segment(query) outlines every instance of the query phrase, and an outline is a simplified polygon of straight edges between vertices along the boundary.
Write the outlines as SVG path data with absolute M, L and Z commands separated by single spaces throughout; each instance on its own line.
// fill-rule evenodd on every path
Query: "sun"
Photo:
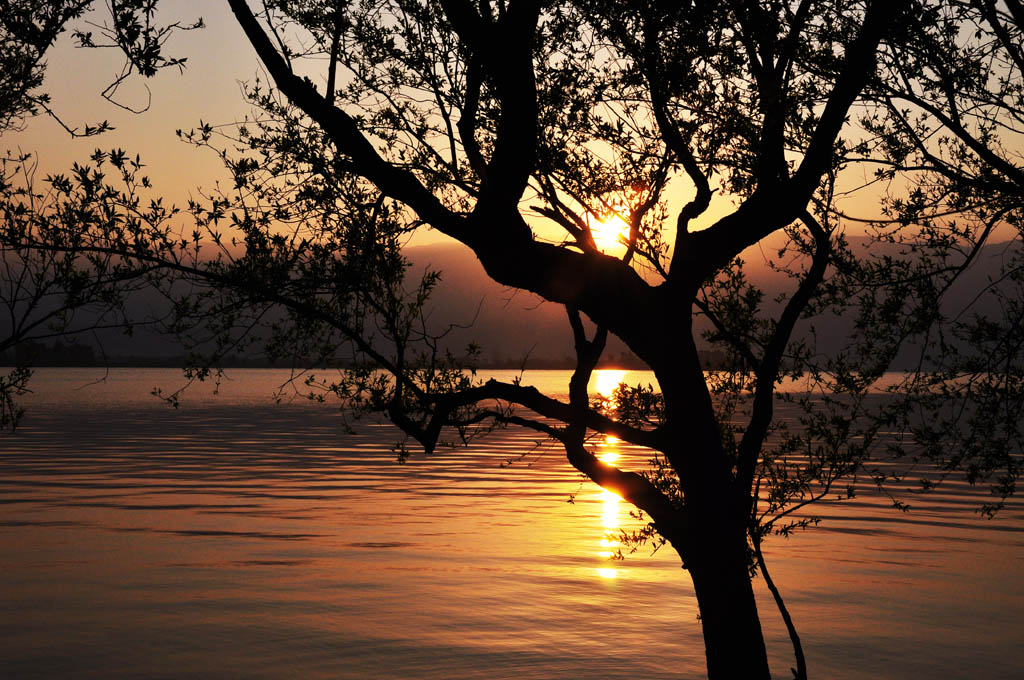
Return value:
M 630 227 L 627 221 L 616 212 L 611 212 L 600 218 L 589 216 L 588 221 L 595 244 L 603 252 L 610 255 L 622 254 L 626 248 L 626 243 L 629 237 Z
M 592 383 L 591 391 L 596 392 L 599 396 L 610 399 L 615 391 L 623 381 L 626 374 L 626 370 L 606 369 L 601 369 L 594 371 L 591 381 Z

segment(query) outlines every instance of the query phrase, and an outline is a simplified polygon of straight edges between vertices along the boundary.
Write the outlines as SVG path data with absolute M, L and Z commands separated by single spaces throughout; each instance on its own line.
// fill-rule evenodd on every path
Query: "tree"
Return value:
M 256 13 L 244 0 L 227 1 L 272 82 L 248 87 L 259 118 L 231 128 L 201 127 L 182 136 L 220 152 L 236 180 L 232 189 L 189 205 L 194 225 L 179 234 L 158 214 L 141 216 L 127 199 L 70 245 L 21 233 L 8 238 L 21 249 L 108 258 L 142 270 L 171 304 L 167 327 L 195 349 L 200 376 L 228 350 L 250 342 L 313 367 L 346 362 L 337 380 L 309 376 L 309 384 L 359 410 L 380 411 L 429 452 L 456 432 L 463 440 L 498 425 L 532 428 L 561 442 L 571 466 L 645 512 L 651 524 L 632 539 L 667 542 L 679 555 L 695 584 L 710 677 L 768 677 L 767 658 L 751 582 L 761 572 L 778 602 L 794 642 L 798 677 L 806 677 L 798 635 L 765 566 L 762 541 L 815 523 L 797 511 L 828 494 L 852 495 L 877 451 L 939 460 L 939 475 L 962 469 L 976 482 L 995 477 L 996 509 L 1018 476 L 1022 398 L 1020 249 L 1014 250 L 1004 277 L 986 292 L 1002 303 L 1006 320 L 952 318 L 941 302 L 997 228 L 1020 240 L 1019 169 L 1008 150 L 1020 108 L 1019 3 L 898 2 L 682 2 L 581 0 L 571 3 L 381 0 L 361 3 L 273 0 Z M 520 383 L 478 382 L 421 316 L 436 274 L 410 284 L 400 250 L 402 235 L 429 226 L 468 246 L 493 279 L 564 305 L 578 356 L 566 403 Z M 655 372 L 661 391 L 622 386 L 613 404 L 591 404 L 585 387 L 611 332 Z M 879 168 L 890 194 L 867 220 L 873 247 L 860 253 L 845 233 L 857 221 L 843 201 L 865 163 Z M 789 292 L 773 302 L 747 280 L 740 255 L 759 242 L 771 244 L 773 266 L 793 279 Z M 591 433 L 608 433 L 652 451 L 652 469 L 632 472 L 601 462 L 587 446 Z M 772 421 L 778 386 L 785 379 L 808 380 L 800 431 L 788 431 Z M 838 315 L 855 319 L 848 346 L 832 353 L 815 344 L 815 329 Z M 871 388 L 902 351 L 920 358 L 907 380 L 880 398 Z M 951 431 L 919 417 L 921 407 L 948 409 L 955 399 L 970 402 Z M 616 214 L 626 225 L 618 251 L 596 238 L 595 224 Z M 727 370 L 707 372 L 698 355 L 699 338 L 726 351 Z M 97 153 L 93 165 L 111 164 L 124 173 L 124 155 Z M 903 435 L 891 442 L 878 435 L 895 424 Z
M 69 176 L 46 177 L 44 189 L 36 179 L 37 162 L 28 153 L 8 151 L 0 160 L 0 213 L 3 233 L 0 243 L 0 294 L 5 314 L 0 327 L 0 354 L 44 339 L 79 335 L 118 326 L 130 332 L 132 324 L 123 307 L 131 292 L 148 285 L 149 266 L 139 267 L 112 254 L 84 255 L 77 247 L 83 234 L 97 229 L 122 209 L 159 223 L 174 214 L 156 202 L 147 208 L 139 206 L 138 190 L 149 185 L 148 179 L 137 175 L 142 166 L 120 152 L 115 163 L 125 184 L 121 190 L 103 182 L 103 176 L 77 164 Z M 27 119 L 43 111 L 73 136 L 95 136 L 111 129 L 107 121 L 71 128 L 50 105 L 50 98 L 42 88 L 46 71 L 45 55 L 70 24 L 82 18 L 93 4 L 91 0 L 63 0 L 41 3 L 25 0 L 1 0 L 0 5 L 0 133 L 23 127 Z M 185 59 L 164 56 L 162 44 L 173 31 L 198 29 L 203 23 L 158 25 L 153 22 L 155 4 L 133 0 L 112 5 L 112 24 L 74 32 L 80 46 L 118 48 L 125 56 L 124 69 L 101 95 L 113 102 L 118 85 L 135 72 L 149 77 L 165 67 L 183 67 Z M 30 366 L 14 353 L 14 370 L 0 378 L 0 428 L 15 428 L 22 412 L 14 400 L 26 390 L 31 374 Z M 22 247 L 39 241 L 57 248 L 37 249 Z M 97 29 L 102 38 L 92 38 Z
M 1022 411 L 1022 347 L 1024 271 L 1020 241 L 1024 223 L 1024 172 L 1019 151 L 1024 131 L 1024 8 L 1018 0 L 962 2 L 953 0 L 926 5 L 924 21 L 908 26 L 906 39 L 883 61 L 884 78 L 868 94 L 880 107 L 863 121 L 865 129 L 876 135 L 882 153 L 876 157 L 879 180 L 901 177 L 914 188 L 905 196 L 890 196 L 886 204 L 890 224 L 879 226 L 887 240 L 925 248 L 938 284 L 933 293 L 939 298 L 953 286 L 958 276 L 974 264 L 985 245 L 1002 240 L 1000 263 L 975 295 L 989 304 L 983 313 L 968 304 L 933 308 L 929 341 L 918 342 L 932 370 L 905 387 L 917 402 L 923 393 L 936 417 L 914 425 L 916 438 L 938 464 L 940 477 L 955 469 L 965 469 L 971 481 L 991 479 L 994 499 L 981 510 L 991 516 L 1014 489 L 1020 466 Z M 919 232 L 896 235 L 894 225 L 921 224 Z M 906 417 L 900 418 L 904 429 L 909 429 Z M 933 480 L 922 480 L 927 489 Z
M 134 323 L 126 308 L 126 301 L 137 291 L 152 287 L 160 272 L 111 252 L 84 252 L 81 247 L 90 233 L 109 231 L 114 220 L 137 219 L 158 227 L 177 212 L 155 201 L 148 206 L 141 204 L 138 192 L 150 183 L 138 174 L 141 164 L 115 152 L 110 161 L 119 170 L 124 187 L 120 190 L 104 182 L 102 173 L 76 164 L 70 176 L 59 175 L 46 178 L 46 190 L 36 185 L 36 165 L 27 153 L 0 158 L 0 293 L 4 313 L 0 327 L 0 352 L 12 358 L 13 370 L 0 380 L 0 427 L 16 427 L 22 412 L 14 399 L 25 391 L 31 372 L 31 346 L 34 342 L 69 336 L 92 334 L 107 329 L 121 329 L 131 334 Z M 47 248 L 36 248 L 33 244 L 45 244 Z

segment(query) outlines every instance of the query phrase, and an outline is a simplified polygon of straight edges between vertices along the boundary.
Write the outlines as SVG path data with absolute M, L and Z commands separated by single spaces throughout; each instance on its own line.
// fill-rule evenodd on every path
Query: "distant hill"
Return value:
M 412 264 L 412 273 L 419 275 L 426 267 L 441 272 L 441 281 L 430 302 L 430 319 L 436 331 L 450 323 L 462 326 L 451 330 L 445 341 L 455 353 L 472 341 L 483 347 L 484 364 L 516 367 L 527 356 L 537 365 L 555 362 L 571 365 L 572 339 L 563 307 L 543 300 L 533 294 L 504 287 L 491 280 L 471 251 L 459 243 L 408 248 L 406 254 Z M 947 294 L 944 305 L 947 313 L 955 313 L 973 304 L 973 311 L 991 315 L 995 310 L 990 302 L 974 300 L 976 295 L 999 268 L 1009 249 L 1021 247 L 1016 241 L 991 244 L 983 248 L 972 265 Z M 765 291 L 766 309 L 780 308 L 782 304 L 771 301 L 781 294 L 791 292 L 796 285 L 790 278 L 767 267 L 766 256 L 774 255 L 770 247 L 753 247 L 744 256 L 748 281 Z M 832 351 L 848 343 L 853 330 L 853 320 L 832 317 L 814 319 L 819 345 L 823 351 Z M 874 242 L 866 237 L 849 237 L 854 252 L 881 255 L 900 256 L 899 246 Z M 606 356 L 626 369 L 632 367 L 637 360 L 618 338 L 610 338 Z M 707 328 L 707 321 L 697 319 L 697 331 Z M 809 324 L 805 322 L 797 330 L 797 334 L 806 333 Z M 715 362 L 716 357 L 706 353 L 705 361 Z
M 461 244 L 451 243 L 406 248 L 406 255 L 411 262 L 410 277 L 418 277 L 426 268 L 441 272 L 441 280 L 428 305 L 428 325 L 434 334 L 448 330 L 442 342 L 456 355 L 462 355 L 471 342 L 482 347 L 481 366 L 496 368 L 567 368 L 573 365 L 573 343 L 564 308 L 526 292 L 507 288 L 491 281 L 472 252 Z M 22 350 L 23 357 L 32 352 L 39 362 L 57 366 L 107 361 L 113 364 L 181 365 L 180 350 L 170 339 L 140 330 L 131 339 L 115 331 L 101 333 L 103 352 L 89 352 L 93 337 L 83 337 L 60 344 L 39 344 Z M 947 297 L 946 310 L 953 313 L 975 302 L 975 294 L 998 269 L 1009 248 L 1020 248 L 1019 244 L 998 243 L 987 246 Z M 771 301 L 781 293 L 793 290 L 793 281 L 766 266 L 766 257 L 774 255 L 770 247 L 754 248 L 744 254 L 748 280 L 763 289 L 769 311 L 782 305 Z M 847 344 L 854 327 L 851 320 L 834 318 L 814 319 L 820 348 L 827 352 Z M 610 337 L 603 365 L 634 369 L 645 367 L 618 338 Z M 259 357 L 241 356 L 232 361 L 238 365 L 264 365 Z M 873 244 L 872 253 L 898 255 L 896 247 Z M 854 250 L 863 250 L 870 242 L 865 238 L 850 238 Z M 973 308 L 982 314 L 992 313 L 991 303 L 982 300 Z M 156 302 L 143 296 L 136 303 L 140 312 Z M 705 351 L 703 362 L 717 364 L 721 357 Z M 708 325 L 700 318 L 695 324 L 698 332 Z M 807 333 L 807 322 L 797 328 L 797 334 Z
M 441 280 L 429 303 L 429 319 L 434 333 L 443 330 L 450 324 L 456 324 L 444 339 L 452 352 L 459 353 L 472 341 L 482 347 L 484 364 L 516 367 L 528 360 L 533 364 L 568 363 L 573 355 L 573 342 L 564 307 L 544 300 L 528 292 L 504 287 L 490 279 L 471 250 L 459 243 L 408 248 L 405 252 L 411 263 L 410 275 L 417 276 L 427 269 L 441 272 Z M 614 338 L 606 353 L 615 356 L 628 350 L 620 340 Z

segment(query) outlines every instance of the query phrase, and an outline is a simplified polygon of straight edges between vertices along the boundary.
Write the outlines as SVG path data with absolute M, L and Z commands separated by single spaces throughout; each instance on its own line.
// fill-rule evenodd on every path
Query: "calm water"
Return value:
M 537 446 L 535 435 L 510 429 L 463 449 L 395 464 L 391 447 L 399 438 L 392 428 L 365 422 L 357 435 L 344 434 L 333 408 L 302 401 L 274 405 L 271 395 L 287 374 L 270 370 L 234 370 L 216 397 L 205 386 L 189 392 L 175 411 L 148 395 L 152 387 L 175 388 L 181 381 L 172 369 L 113 370 L 102 385 L 83 386 L 100 374 L 90 369 L 41 369 L 25 422 L 15 435 L 0 437 L 0 678 L 701 678 L 704 668 L 700 630 L 688 577 L 668 550 L 609 561 L 609 537 L 632 523 L 626 505 L 576 476 L 553 446 Z M 973 515 L 979 492 L 951 483 L 938 494 L 913 498 L 914 512 L 899 515 L 873 494 L 822 508 L 823 527 L 768 545 L 768 558 L 803 636 L 814 678 L 1024 678 L 1024 509 L 1017 501 L 992 522 Z M 760 580 L 757 587 L 776 677 L 789 677 L 790 651 L 775 610 Z M 528 373 L 527 380 L 564 394 L 568 372 Z M 643 453 L 608 442 L 601 446 L 624 466 L 642 466 Z M 649 375 L 629 374 L 627 381 L 649 381 Z

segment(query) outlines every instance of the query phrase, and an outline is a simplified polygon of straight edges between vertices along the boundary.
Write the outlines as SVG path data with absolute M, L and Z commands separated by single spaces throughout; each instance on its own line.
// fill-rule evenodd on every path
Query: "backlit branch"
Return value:
M 830 236 L 815 218 L 806 210 L 802 220 L 814 237 L 815 247 L 810 267 L 786 305 L 776 323 L 770 339 L 765 348 L 761 362 L 757 366 L 755 391 L 752 416 L 738 447 L 737 468 L 737 492 L 741 497 L 753 499 L 750 493 L 759 454 L 772 421 L 775 383 L 779 374 L 783 357 L 795 327 L 824 277 L 829 264 L 832 250 Z

